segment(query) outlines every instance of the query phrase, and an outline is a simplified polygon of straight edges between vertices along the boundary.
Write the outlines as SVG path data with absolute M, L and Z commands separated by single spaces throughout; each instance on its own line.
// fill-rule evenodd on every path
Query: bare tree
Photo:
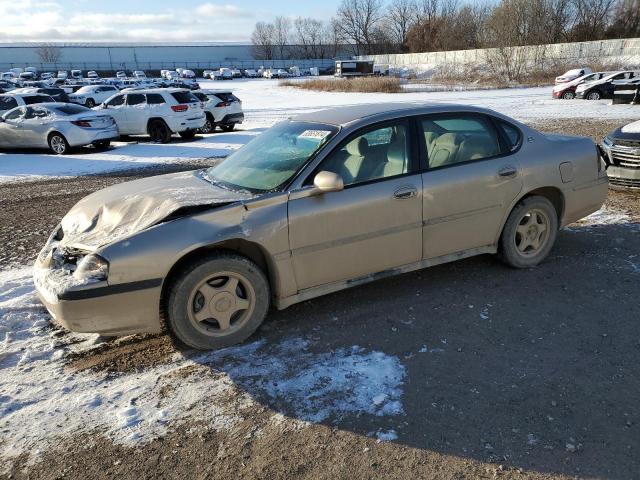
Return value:
M 618 38 L 623 38 L 640 37 L 640 0 L 622 0 L 618 2 L 615 11 L 614 20 L 607 33 L 607 37 Z
M 571 34 L 571 40 L 576 41 L 584 41 L 602 39 L 610 22 L 613 11 L 616 3 L 615 0 L 575 0 L 575 4 L 577 19 Z
M 416 7 L 415 3 L 411 0 L 393 0 L 389 6 L 385 18 L 385 23 L 388 27 L 391 39 L 398 47 L 400 51 L 407 51 L 407 39 L 410 28 L 415 23 L 416 19 L 415 11 Z
M 291 22 L 289 18 L 280 16 L 275 18 L 273 25 L 274 29 L 274 38 L 278 56 L 279 59 L 284 59 L 288 56 L 286 51 L 289 44 L 289 40 L 291 28 Z
M 256 59 L 271 60 L 274 58 L 275 46 L 275 29 L 273 24 L 264 22 L 257 22 L 254 28 L 254 30 L 251 36 L 253 54 Z
M 323 22 L 312 18 L 306 18 L 298 17 L 293 21 L 294 33 L 293 40 L 297 48 L 297 54 L 302 58 L 325 58 L 326 54 L 326 50 L 325 46 L 327 42 L 326 33 L 326 28 Z
M 62 55 L 62 50 L 58 45 L 51 43 L 43 43 L 36 48 L 36 53 L 42 63 L 51 63 L 55 64 L 59 61 Z
M 342 0 L 336 15 L 336 22 L 342 39 L 351 45 L 356 55 L 373 53 L 374 48 L 374 32 L 377 29 L 382 18 L 382 0 Z

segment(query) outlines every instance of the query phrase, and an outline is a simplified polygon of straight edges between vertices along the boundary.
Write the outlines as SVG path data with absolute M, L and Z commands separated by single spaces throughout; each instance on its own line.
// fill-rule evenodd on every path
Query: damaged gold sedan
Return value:
M 161 312 L 172 334 L 189 346 L 202 349 L 225 347 L 245 340 L 260 326 L 271 304 L 279 308 L 379 278 L 483 253 L 498 253 L 507 264 L 520 269 L 535 266 L 550 254 L 558 229 L 601 208 L 608 186 L 601 156 L 590 139 L 542 134 L 491 110 L 454 105 L 377 104 L 327 110 L 308 114 L 277 124 L 215 166 L 205 170 L 151 177 L 113 186 L 86 196 L 65 216 L 38 257 L 33 275 L 38 294 L 56 321 L 70 330 L 114 335 L 161 331 Z

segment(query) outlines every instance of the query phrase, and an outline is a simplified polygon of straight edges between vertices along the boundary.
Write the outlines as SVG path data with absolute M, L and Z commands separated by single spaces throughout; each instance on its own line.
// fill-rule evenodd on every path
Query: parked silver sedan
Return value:
M 99 148 L 107 148 L 111 140 L 119 137 L 117 125 L 111 116 L 98 113 L 85 107 L 68 103 L 42 103 L 34 105 L 23 106 L 12 109 L 0 117 L 0 148 L 49 148 L 54 154 L 66 154 L 71 147 L 89 145 L 93 145 Z
M 38 258 L 33 275 L 38 294 L 57 322 L 74 331 L 110 334 L 162 331 L 161 311 L 173 336 L 195 348 L 218 348 L 245 340 L 259 327 L 271 305 L 281 309 L 298 302 L 385 277 L 480 254 L 497 254 L 511 267 L 530 268 L 545 260 L 554 245 L 558 229 L 601 208 L 609 186 L 602 158 L 590 138 L 545 135 L 499 113 L 470 106 L 377 104 L 346 107 L 311 113 L 277 124 L 210 169 L 151 177 L 117 185 L 93 193 L 76 204 L 56 228 Z

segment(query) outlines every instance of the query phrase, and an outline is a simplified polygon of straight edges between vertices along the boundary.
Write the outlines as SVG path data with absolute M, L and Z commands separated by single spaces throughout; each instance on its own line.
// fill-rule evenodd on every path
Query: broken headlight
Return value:
M 89 254 L 82 258 L 78 263 L 73 275 L 76 279 L 84 281 L 97 281 L 106 280 L 108 276 L 109 264 L 104 258 L 96 254 Z

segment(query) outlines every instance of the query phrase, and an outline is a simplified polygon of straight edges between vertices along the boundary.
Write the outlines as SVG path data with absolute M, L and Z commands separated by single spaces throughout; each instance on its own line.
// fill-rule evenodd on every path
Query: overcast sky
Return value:
M 311 16 L 323 19 L 330 19 L 340 0 L 308 1 L 258 0 L 223 1 L 189 0 L 25 0 L 0 0 L 0 16 L 2 24 L 0 31 L 0 42 L 51 41 L 119 41 L 123 42 L 196 41 L 247 42 L 256 22 L 262 20 L 268 21 L 279 15 L 290 16 Z

